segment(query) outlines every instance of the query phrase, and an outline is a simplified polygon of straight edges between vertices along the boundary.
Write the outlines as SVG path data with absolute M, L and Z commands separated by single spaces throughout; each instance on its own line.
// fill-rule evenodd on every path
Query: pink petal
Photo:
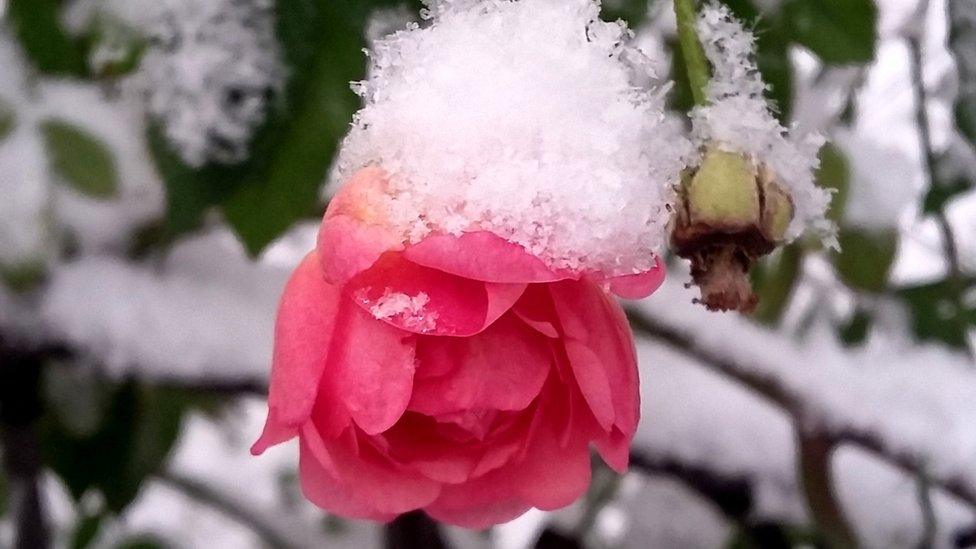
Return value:
M 525 289 L 526 284 L 493 284 L 459 277 L 409 262 L 396 252 L 383 255 L 372 267 L 350 280 L 347 289 L 360 306 L 375 316 L 398 328 L 416 333 L 464 337 L 479 333 L 515 304 Z M 414 305 L 390 306 L 404 300 L 413 300 Z
M 424 509 L 427 514 L 441 522 L 472 529 L 482 529 L 514 519 L 529 509 L 530 505 L 516 494 L 509 483 L 498 482 L 507 477 L 493 472 L 462 484 L 443 486 L 439 498 Z
M 577 282 L 566 281 L 550 284 L 549 289 L 566 339 L 574 341 L 593 352 L 584 357 L 582 353 L 577 353 L 569 358 L 585 364 L 573 364 L 573 369 L 584 395 L 595 395 L 601 393 L 602 388 L 591 386 L 583 390 L 583 384 L 592 385 L 594 376 L 579 375 L 599 365 L 604 371 L 611 390 L 614 412 L 614 423 L 626 436 L 631 437 L 636 429 L 639 413 L 639 398 L 638 375 L 635 350 L 628 322 L 620 306 L 592 282 L 584 280 Z M 599 418 L 602 412 L 595 409 L 594 414 Z
M 336 215 L 325 218 L 320 228 L 317 247 L 322 258 L 322 271 L 326 280 L 340 286 L 357 274 L 367 269 L 375 263 L 384 252 L 401 249 L 402 245 L 398 237 L 381 226 L 369 225 L 345 215 Z
M 607 279 L 611 291 L 621 298 L 634 300 L 644 298 L 650 295 L 662 285 L 666 277 L 666 266 L 659 258 L 655 258 L 655 267 L 650 270 L 638 274 L 615 277 Z
M 358 171 L 340 189 L 330 202 L 319 231 L 317 246 L 326 280 L 335 285 L 342 285 L 350 278 L 369 267 L 386 251 L 403 249 L 403 239 L 390 228 L 384 206 L 387 183 L 386 174 L 380 168 L 369 167 Z
M 456 441 L 439 435 L 436 421 L 432 418 L 414 413 L 407 413 L 397 424 L 382 435 L 389 444 L 391 458 L 433 480 L 456 484 L 467 481 L 484 451 L 481 444 L 461 444 Z
M 372 510 L 376 516 L 368 517 L 377 520 L 388 520 L 393 515 L 417 509 L 429 504 L 438 497 L 440 490 L 439 484 L 405 468 L 395 465 L 368 443 L 358 444 L 359 452 L 354 451 L 344 439 L 322 439 L 309 423 L 302 431 L 302 442 L 308 444 L 308 456 L 313 458 L 321 467 L 318 472 L 312 465 L 307 468 L 312 472 L 325 473 L 332 476 L 301 477 L 306 495 L 318 487 L 313 483 L 320 482 L 325 485 L 325 489 L 333 490 L 343 497 L 338 503 L 343 503 L 347 506 L 342 509 L 331 508 L 327 505 L 321 506 L 340 515 L 345 511 Z M 333 503 L 323 494 L 316 494 L 318 500 L 326 504 Z M 319 502 L 310 497 L 314 504 Z
M 626 435 L 618 429 L 614 428 L 611 433 L 599 438 L 595 439 L 595 446 L 599 454 L 606 464 L 619 474 L 623 474 L 627 472 L 629 462 L 630 444 L 632 436 Z
M 275 329 L 275 344 L 269 394 L 269 413 L 264 432 L 251 449 L 255 455 L 262 453 L 266 448 L 292 438 L 311 413 L 331 342 L 337 310 L 341 299 L 339 290 L 322 280 L 316 251 L 308 254 L 292 275 L 286 286 L 280 302 Z
M 560 336 L 554 324 L 555 314 L 551 297 L 544 284 L 530 284 L 517 303 L 513 306 L 512 310 L 524 323 L 546 336 L 554 339 Z
M 421 337 L 416 345 L 420 371 L 428 367 L 446 371 L 445 362 L 454 366 L 446 375 L 417 379 L 409 406 L 410 410 L 433 416 L 468 410 L 520 410 L 526 408 L 538 395 L 552 367 L 552 359 L 546 340 L 520 323 L 514 315 L 506 315 L 478 335 L 466 338 Z
M 600 358 L 587 346 L 575 340 L 570 339 L 565 342 L 566 350 L 572 370 L 582 393 L 596 420 L 605 431 L 609 431 L 613 425 L 615 414 L 612 392 L 606 372 Z
M 577 500 L 588 488 L 591 476 L 590 454 L 584 431 L 578 430 L 565 447 L 560 444 L 560 420 L 567 412 L 564 405 L 556 406 L 556 398 L 549 396 L 540 403 L 538 414 L 530 432 L 523 459 L 499 470 L 511 474 L 510 484 L 521 497 L 535 507 L 544 510 L 555 510 L 566 506 Z
M 407 247 L 404 252 L 406 258 L 418 264 L 470 279 L 498 283 L 522 283 L 547 282 L 575 277 L 568 273 L 559 273 L 550 269 L 540 260 L 526 251 L 522 246 L 510 242 L 490 232 L 484 231 L 477 231 L 456 236 L 448 234 L 429 235 L 420 242 Z
M 349 413 L 359 427 L 369 434 L 379 433 L 391 427 L 405 411 L 411 395 L 415 365 L 413 336 L 375 319 L 349 300 L 346 300 L 340 312 L 342 320 L 335 332 L 335 343 L 328 359 L 330 375 L 335 384 L 335 394 L 322 396 L 340 399 L 345 403 Z
M 332 513 L 348 518 L 387 521 L 394 519 L 397 513 L 382 513 L 356 497 L 347 484 L 338 478 L 334 464 L 320 437 L 316 433 L 300 437 L 299 473 L 302 491 L 306 498 L 314 504 Z

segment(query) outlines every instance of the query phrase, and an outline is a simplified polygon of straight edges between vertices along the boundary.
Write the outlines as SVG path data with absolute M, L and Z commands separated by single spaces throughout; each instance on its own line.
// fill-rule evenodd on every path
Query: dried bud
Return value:
M 750 268 L 757 259 L 775 249 L 782 241 L 795 213 L 790 195 L 776 180 L 775 174 L 766 166 L 758 166 L 744 155 L 725 151 L 713 146 L 706 149 L 701 165 L 694 171 L 685 173 L 678 191 L 676 215 L 672 221 L 671 241 L 673 250 L 680 256 L 690 260 L 693 280 L 701 289 L 701 302 L 711 310 L 737 310 L 751 313 L 758 301 L 752 290 L 748 275 Z

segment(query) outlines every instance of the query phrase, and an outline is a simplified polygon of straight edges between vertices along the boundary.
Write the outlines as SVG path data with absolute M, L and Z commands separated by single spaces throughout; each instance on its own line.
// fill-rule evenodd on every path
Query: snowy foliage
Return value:
M 814 171 L 819 165 L 817 154 L 825 139 L 816 134 L 800 135 L 783 127 L 773 114 L 763 94 L 767 87 L 755 63 L 755 38 L 732 14 L 726 6 L 709 1 L 702 10 L 697 27 L 706 55 L 712 66 L 713 74 L 708 90 L 709 104 L 693 111 L 694 138 L 698 145 L 715 144 L 724 149 L 749 155 L 753 160 L 770 167 L 792 195 L 796 213 L 787 235 L 791 239 L 798 237 L 804 230 L 811 229 L 832 245 L 834 228 L 824 217 L 830 202 L 830 193 L 814 184 Z
M 154 28 L 153 41 L 142 62 L 149 99 L 149 109 L 162 124 L 167 138 L 186 163 L 198 167 L 210 162 L 233 164 L 245 160 L 254 131 L 264 121 L 283 87 L 286 74 L 276 36 L 273 4 L 267 0 L 216 0 L 204 2 L 193 0 L 170 0 L 170 8 Z
M 340 155 L 338 175 L 341 180 L 363 166 L 378 165 L 391 175 L 391 191 L 387 205 L 390 218 L 405 240 L 416 241 L 434 230 L 457 234 L 469 230 L 487 230 L 523 246 L 552 266 L 627 274 L 650 268 L 663 243 L 670 189 L 690 151 L 690 145 L 664 117 L 662 90 L 642 87 L 650 75 L 643 53 L 626 45 L 632 36 L 622 23 L 605 23 L 598 18 L 599 4 L 592 0 L 524 0 L 520 2 L 493 0 L 486 2 L 437 2 L 430 5 L 425 26 L 414 25 L 376 42 L 372 50 L 370 77 L 355 87 L 365 101 Z

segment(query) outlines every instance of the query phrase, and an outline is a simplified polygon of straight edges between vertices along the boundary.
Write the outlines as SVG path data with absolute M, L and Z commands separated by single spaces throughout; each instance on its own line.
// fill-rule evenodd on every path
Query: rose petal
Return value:
M 415 263 L 469 279 L 500 283 L 522 283 L 547 282 L 576 277 L 569 273 L 562 273 L 551 270 L 541 260 L 527 252 L 522 246 L 510 242 L 490 232 L 478 231 L 455 236 L 448 234 L 429 235 L 420 242 L 407 247 L 404 251 L 405 257 Z
M 555 510 L 571 504 L 583 494 L 589 486 L 591 474 L 590 456 L 585 432 L 582 428 L 574 431 L 575 436 L 564 446 L 560 444 L 561 418 L 565 417 L 568 411 L 565 405 L 558 402 L 565 399 L 561 390 L 549 390 L 541 402 L 526 445 L 523 458 L 499 470 L 510 474 L 509 483 L 518 494 L 534 507 L 544 510 Z M 559 387 L 555 384 L 548 387 Z
M 320 437 L 316 434 L 305 434 L 300 438 L 299 475 L 302 491 L 306 498 L 314 504 L 330 512 L 349 518 L 388 521 L 394 519 L 397 513 L 384 513 L 379 511 L 358 499 L 345 483 L 338 478 L 335 467 Z
M 386 457 L 381 455 L 369 444 L 360 444 L 358 453 L 354 451 L 341 439 L 322 440 L 311 424 L 307 424 L 302 431 L 302 440 L 309 445 L 310 456 L 315 457 L 324 472 L 334 471 L 334 479 L 341 479 L 337 487 L 335 483 L 327 486 L 340 492 L 347 499 L 350 506 L 357 505 L 363 509 L 373 510 L 383 518 L 420 508 L 431 503 L 438 497 L 440 490 L 439 484 L 416 473 L 393 463 Z M 312 480 L 323 481 L 329 478 L 308 478 L 308 487 L 303 476 L 303 488 L 307 493 L 313 489 Z M 321 447 L 315 448 L 316 439 L 322 442 Z M 321 505 L 327 509 L 338 512 L 327 505 Z M 319 501 L 325 498 L 318 494 Z M 313 467 L 307 467 L 315 472 Z
M 403 249 L 403 238 L 390 229 L 384 207 L 387 182 L 386 174 L 379 168 L 369 167 L 358 171 L 344 184 L 330 202 L 319 231 L 317 248 L 321 259 L 322 269 L 327 281 L 340 286 L 358 273 L 370 267 L 385 251 Z
M 417 344 L 417 355 L 420 370 L 430 367 L 440 370 L 446 369 L 442 364 L 447 361 L 455 366 L 445 375 L 417 380 L 409 406 L 410 410 L 433 416 L 471 410 L 520 410 L 525 408 L 536 398 L 552 367 L 552 357 L 545 339 L 519 322 L 513 315 L 506 315 L 478 335 L 466 338 L 420 337 Z
M 655 267 L 648 271 L 638 274 L 615 277 L 607 279 L 611 291 L 621 298 L 634 300 L 644 298 L 650 295 L 662 285 L 666 277 L 666 265 L 657 258 L 655 260 Z
M 474 529 L 483 529 L 518 517 L 530 508 L 529 504 L 521 499 L 513 490 L 509 483 L 497 481 L 507 476 L 496 471 L 483 476 L 458 485 L 444 485 L 438 499 L 423 510 L 435 520 L 454 525 Z
M 269 413 L 264 432 L 251 449 L 255 455 L 262 453 L 266 448 L 292 438 L 309 416 L 316 398 L 317 388 L 324 369 L 332 337 L 338 307 L 341 299 L 339 290 L 325 282 L 321 277 L 317 255 L 314 251 L 307 255 L 292 275 L 286 286 L 280 302 L 275 329 L 275 344 L 269 394 Z
M 383 255 L 372 267 L 350 280 L 347 288 L 358 304 L 376 317 L 398 328 L 416 333 L 464 337 L 481 332 L 514 305 L 526 288 L 526 284 L 495 284 L 462 278 L 410 262 L 396 252 Z
M 546 336 L 554 339 L 560 336 L 554 324 L 555 314 L 551 297 L 544 284 L 531 284 L 512 308 L 512 310 L 524 323 Z
M 605 368 L 601 360 L 590 348 L 575 340 L 570 339 L 565 341 L 565 346 L 571 367 L 580 389 L 596 420 L 605 431 L 609 431 L 613 425 L 615 414 L 612 392 Z
M 606 464 L 619 474 L 623 474 L 627 472 L 629 463 L 630 443 L 633 435 L 626 435 L 615 427 L 612 432 L 596 439 L 594 442 L 597 451 Z
M 328 358 L 328 367 L 335 384 L 335 394 L 323 396 L 342 399 L 356 424 L 368 434 L 381 433 L 392 426 L 404 412 L 410 399 L 415 368 L 413 336 L 375 319 L 347 299 L 340 312 L 341 322 L 336 329 L 334 347 Z
M 605 373 L 611 390 L 614 409 L 614 423 L 626 436 L 631 436 L 636 429 L 639 413 L 638 375 L 636 357 L 633 341 L 625 314 L 617 303 L 592 282 L 584 280 L 576 282 L 567 281 L 554 283 L 548 286 L 566 339 L 575 341 L 592 351 L 588 358 L 596 357 Z M 582 385 L 592 380 L 577 374 L 577 381 Z M 599 390 L 591 388 L 583 391 L 595 393 Z M 574 364 L 573 369 L 576 374 L 579 365 Z M 579 371 L 592 368 L 592 363 Z M 580 360 L 582 355 L 577 353 L 576 359 Z

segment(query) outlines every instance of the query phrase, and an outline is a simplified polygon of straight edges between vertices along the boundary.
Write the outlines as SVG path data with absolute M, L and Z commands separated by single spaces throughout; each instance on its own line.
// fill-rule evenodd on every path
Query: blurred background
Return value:
M 589 496 L 559 513 L 532 512 L 512 523 L 479 533 L 440 527 L 415 514 L 384 526 L 329 517 L 305 502 L 296 483 L 297 446 L 284 444 L 256 460 L 246 452 L 262 423 L 275 307 L 287 275 L 313 244 L 333 154 L 359 103 L 348 82 L 363 78 L 369 41 L 417 19 L 421 4 L 391 0 L 0 0 L 0 547 L 144 548 L 249 547 L 667 548 L 674 547 L 976 547 L 976 192 L 976 0 L 726 0 L 758 34 L 758 61 L 783 122 L 826 134 L 819 182 L 837 190 L 834 209 L 843 253 L 801 241 L 780 250 L 754 273 L 762 303 L 754 317 L 708 314 L 693 304 L 685 265 L 672 261 L 670 281 L 655 296 L 628 306 L 638 338 L 644 405 L 630 474 L 620 479 L 598 467 Z M 692 105 L 680 60 L 674 56 L 674 23 L 669 0 L 604 0 L 604 19 L 626 19 L 662 76 L 675 78 L 672 101 L 676 117 Z

